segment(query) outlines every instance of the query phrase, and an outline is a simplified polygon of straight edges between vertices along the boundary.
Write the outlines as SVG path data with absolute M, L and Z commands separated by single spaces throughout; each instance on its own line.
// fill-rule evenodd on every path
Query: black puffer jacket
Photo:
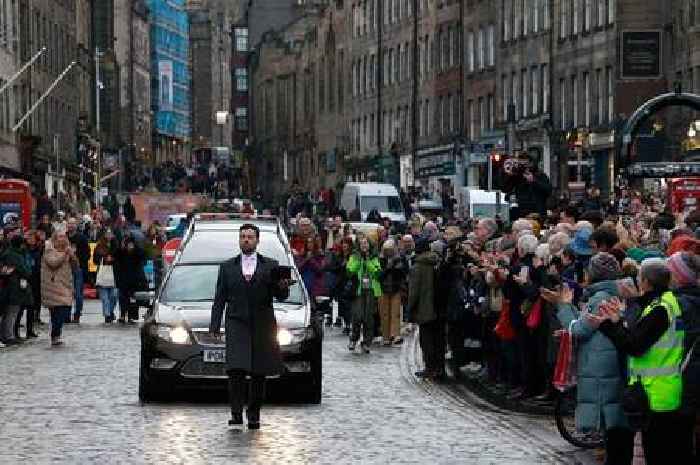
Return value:
M 696 286 L 690 286 L 674 290 L 674 293 L 678 300 L 681 307 L 683 321 L 685 329 L 684 352 L 684 357 L 695 344 L 692 355 L 686 368 L 683 374 L 683 407 L 690 412 L 697 413 L 700 409 L 700 287 Z M 699 341 L 696 345 L 695 341 Z

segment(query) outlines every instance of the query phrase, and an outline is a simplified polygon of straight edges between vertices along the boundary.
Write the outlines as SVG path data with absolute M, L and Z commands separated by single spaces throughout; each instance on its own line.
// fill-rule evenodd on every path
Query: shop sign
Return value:
M 456 174 L 454 149 L 454 145 L 449 145 L 418 151 L 417 172 L 418 177 L 443 176 L 451 176 Z

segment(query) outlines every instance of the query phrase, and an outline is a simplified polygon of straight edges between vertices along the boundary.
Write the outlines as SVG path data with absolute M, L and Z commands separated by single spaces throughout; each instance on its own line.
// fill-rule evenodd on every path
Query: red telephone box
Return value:
M 12 216 L 21 223 L 26 230 L 31 227 L 31 220 L 33 204 L 31 189 L 29 182 L 19 179 L 0 179 L 0 226 L 4 226 L 12 221 Z
M 671 207 L 673 212 L 677 213 L 694 210 L 700 206 L 700 178 L 682 178 L 669 180 L 668 185 L 668 194 Z

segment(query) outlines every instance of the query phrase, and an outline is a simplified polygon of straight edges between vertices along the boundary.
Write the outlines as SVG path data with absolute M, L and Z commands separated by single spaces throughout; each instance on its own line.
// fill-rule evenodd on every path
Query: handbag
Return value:
M 112 265 L 107 265 L 102 263 L 99 268 L 96 277 L 95 285 L 98 287 L 111 288 L 115 287 L 115 279 Z
M 503 341 L 509 341 L 515 338 L 516 335 L 510 317 L 510 303 L 507 299 L 503 299 L 500 313 L 498 321 L 494 329 L 495 334 Z
M 541 298 L 537 298 L 537 300 L 533 304 L 528 315 L 527 314 L 526 325 L 531 330 L 537 329 L 540 325 L 542 318 L 542 310 L 543 304 Z
M 571 330 L 574 320 L 569 326 L 569 330 L 563 332 L 559 343 L 559 348 L 552 383 L 555 388 L 561 392 L 565 392 L 577 384 L 576 365 L 577 362 L 575 350 L 574 341 Z

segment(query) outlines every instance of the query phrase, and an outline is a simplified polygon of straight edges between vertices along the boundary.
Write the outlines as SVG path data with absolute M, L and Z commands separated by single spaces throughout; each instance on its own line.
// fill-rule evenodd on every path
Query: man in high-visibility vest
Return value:
M 638 281 L 643 309 L 632 331 L 619 320 L 624 305 L 616 300 L 603 305 L 600 315 L 586 317 L 593 324 L 599 325 L 600 331 L 610 338 L 618 349 L 629 356 L 629 384 L 640 381 L 648 398 L 650 410 L 647 426 L 642 432 L 643 446 L 647 465 L 652 465 L 672 463 L 682 465 L 694 463 L 692 456 L 693 444 L 693 420 L 682 413 L 681 404 L 683 385 L 682 381 L 683 345 L 685 334 L 679 302 L 670 290 L 671 273 L 663 258 L 651 258 L 642 262 Z

